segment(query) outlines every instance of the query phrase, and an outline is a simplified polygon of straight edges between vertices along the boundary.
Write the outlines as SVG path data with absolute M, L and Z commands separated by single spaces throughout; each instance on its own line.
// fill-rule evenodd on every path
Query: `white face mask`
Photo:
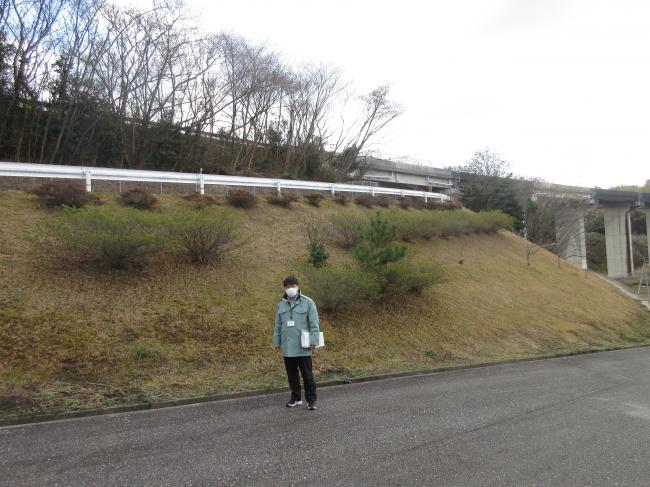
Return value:
M 289 298 L 294 298 L 298 293 L 298 289 L 294 287 L 290 288 L 288 288 L 286 289 L 286 293 Z

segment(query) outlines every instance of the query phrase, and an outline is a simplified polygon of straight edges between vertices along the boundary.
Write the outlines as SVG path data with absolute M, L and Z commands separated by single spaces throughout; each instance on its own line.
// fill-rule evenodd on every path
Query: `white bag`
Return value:
M 301 335 L 301 344 L 302 348 L 309 348 L 310 346 L 310 332 L 306 331 L 303 331 Z M 323 332 L 319 332 L 318 346 L 317 344 L 315 348 L 319 348 L 324 346 L 325 345 L 324 340 L 324 336 Z

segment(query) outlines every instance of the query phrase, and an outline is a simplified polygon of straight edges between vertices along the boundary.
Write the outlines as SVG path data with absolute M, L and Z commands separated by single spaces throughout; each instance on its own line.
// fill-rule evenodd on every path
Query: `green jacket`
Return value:
M 301 337 L 302 331 L 310 331 L 310 344 L 317 345 L 319 334 L 319 318 L 316 306 L 312 299 L 300 293 L 292 309 L 286 293 L 277 306 L 273 342 L 274 347 L 281 346 L 284 357 L 307 356 L 313 355 L 309 349 L 301 347 Z M 296 324 L 292 327 L 287 326 L 287 322 L 291 320 Z

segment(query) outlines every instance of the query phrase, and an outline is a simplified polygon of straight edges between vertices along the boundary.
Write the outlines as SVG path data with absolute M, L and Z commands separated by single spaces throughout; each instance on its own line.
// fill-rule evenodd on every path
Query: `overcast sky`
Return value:
M 461 164 L 476 150 L 489 146 L 511 163 L 516 174 L 541 177 L 557 183 L 607 187 L 620 184 L 641 184 L 650 177 L 649 165 L 650 119 L 650 2 L 633 0 L 480 0 L 410 1 L 330 0 L 326 2 L 305 0 L 242 0 L 223 2 L 211 0 L 186 0 L 189 7 L 199 13 L 206 30 L 238 33 L 253 41 L 264 41 L 294 62 L 327 62 L 340 67 L 345 75 L 361 93 L 381 84 L 391 83 L 393 98 L 405 107 L 404 115 L 390 127 L 376 149 L 398 156 L 408 156 L 426 160 L 439 167 Z M 146 6 L 150 1 L 118 0 L 122 3 Z

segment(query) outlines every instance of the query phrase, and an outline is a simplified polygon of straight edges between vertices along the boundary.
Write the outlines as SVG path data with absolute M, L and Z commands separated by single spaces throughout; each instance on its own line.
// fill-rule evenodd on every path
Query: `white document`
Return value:
M 293 320 L 288 320 L 287 322 L 287 326 L 290 327 L 296 326 L 295 325 L 295 321 Z
M 301 344 L 302 348 L 309 348 L 310 346 L 310 333 L 307 331 L 303 331 L 301 335 Z M 323 332 L 319 332 L 318 346 L 317 344 L 315 348 L 319 348 L 324 346 L 325 345 L 324 340 L 324 336 Z

